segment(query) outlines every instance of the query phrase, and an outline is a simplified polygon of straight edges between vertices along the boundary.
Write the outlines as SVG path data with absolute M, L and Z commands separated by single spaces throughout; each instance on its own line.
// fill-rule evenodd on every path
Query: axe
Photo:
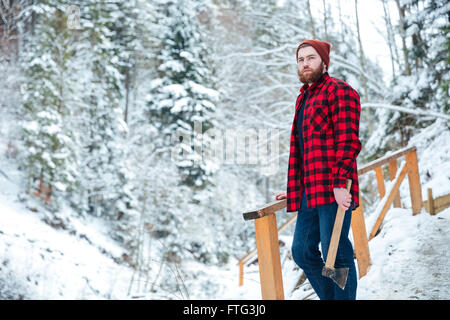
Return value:
M 345 212 L 339 205 L 338 208 L 332 233 L 326 261 L 324 268 L 323 266 L 322 275 L 330 278 L 343 290 L 344 290 L 347 280 L 349 268 L 334 268 L 335 261 L 338 247 L 339 240 L 344 219 L 345 215 Z M 347 179 L 346 184 L 346 188 L 349 193 L 350 191 L 352 181 L 351 179 Z

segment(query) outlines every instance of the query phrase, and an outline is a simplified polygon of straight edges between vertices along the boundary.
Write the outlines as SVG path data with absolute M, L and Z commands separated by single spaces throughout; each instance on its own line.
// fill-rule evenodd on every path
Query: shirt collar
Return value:
M 309 89 L 310 92 L 316 89 L 316 88 L 320 88 L 323 84 L 324 83 L 328 80 L 329 76 L 328 72 L 325 72 L 319 79 L 310 86 L 308 83 L 304 84 L 300 89 L 300 93 L 303 94 L 305 90 Z

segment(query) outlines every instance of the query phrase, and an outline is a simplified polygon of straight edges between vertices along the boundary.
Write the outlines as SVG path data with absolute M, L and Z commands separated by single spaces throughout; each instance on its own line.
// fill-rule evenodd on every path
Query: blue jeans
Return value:
M 321 300 L 356 300 L 357 277 L 354 259 L 354 253 L 353 248 L 348 236 L 351 220 L 351 207 L 346 211 L 341 233 L 335 264 L 335 268 L 348 267 L 349 271 L 346 285 L 343 291 L 330 278 L 322 276 L 322 270 L 327 254 L 338 206 L 336 201 L 313 209 L 308 209 L 306 205 L 306 194 L 304 191 L 300 210 L 298 213 L 292 248 L 292 253 L 295 263 L 304 271 L 307 278 L 318 296 Z M 319 243 L 321 243 L 323 258 L 319 249 Z

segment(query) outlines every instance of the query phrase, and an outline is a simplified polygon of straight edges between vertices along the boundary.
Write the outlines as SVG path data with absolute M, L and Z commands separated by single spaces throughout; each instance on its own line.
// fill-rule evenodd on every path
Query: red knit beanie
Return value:
M 311 45 L 318 53 L 326 65 L 328 70 L 330 58 L 329 57 L 330 49 L 331 45 L 328 43 L 323 41 L 317 40 L 305 40 L 301 42 L 297 48 L 296 53 L 296 60 L 298 57 L 298 52 L 300 48 L 301 45 L 306 43 Z

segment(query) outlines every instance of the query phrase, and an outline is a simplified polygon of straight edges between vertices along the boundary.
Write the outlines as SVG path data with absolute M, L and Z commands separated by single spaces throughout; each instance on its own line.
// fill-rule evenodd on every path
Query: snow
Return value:
M 27 298 L 36 299 L 85 299 L 120 298 L 124 291 L 127 272 L 126 268 L 113 265 L 110 260 L 97 249 L 86 241 L 66 233 L 59 232 L 41 221 L 35 216 L 22 210 L 13 211 L 10 207 L 0 204 L 0 211 L 9 219 L 2 219 L 0 232 L 3 244 L 2 257 L 3 266 L 12 268 L 7 274 L 12 272 L 16 278 L 25 279 L 29 282 L 30 294 Z
M 399 110 L 403 113 L 409 113 L 414 114 L 420 116 L 431 116 L 437 118 L 441 118 L 446 120 L 450 120 L 450 116 L 445 114 L 429 110 L 413 109 L 404 107 L 380 103 L 362 103 L 361 106 L 363 108 L 369 108 L 367 107 L 376 108 L 383 108 L 387 109 L 396 110 L 397 112 L 394 113 L 394 117 L 391 119 L 394 120 L 402 115 L 398 112 Z
M 178 98 L 187 96 L 187 93 L 183 86 L 184 85 L 176 84 L 173 84 L 163 87 L 161 91 L 168 94 L 172 95 L 174 98 Z
M 218 99 L 219 95 L 219 93 L 217 90 L 211 89 L 194 82 L 195 81 L 188 81 L 189 86 L 191 87 L 194 92 L 200 95 L 205 95 L 203 96 L 209 97 L 214 99 Z
M 369 242 L 372 265 L 367 275 L 360 280 L 357 299 L 450 299 L 450 255 L 448 251 L 450 240 L 450 207 L 436 215 L 432 216 L 424 211 L 420 214 L 413 217 L 411 210 L 396 208 L 390 210 L 386 216 L 382 230 L 379 235 Z
M 108 227 L 102 219 L 89 216 L 76 219 L 67 207 L 61 210 L 66 213 L 68 230 L 54 228 L 44 222 L 47 213 L 31 202 L 23 203 L 18 196 L 20 191 L 19 181 L 22 174 L 11 160 L 0 155 L 1 170 L 8 176 L 0 175 L 0 275 L 0 297 L 10 299 L 153 299 L 261 299 L 258 265 L 248 262 L 244 269 L 244 286 L 238 287 L 238 260 L 232 256 L 226 265 L 206 265 L 191 261 L 179 265 L 186 288 L 177 292 L 152 294 L 139 292 L 137 288 L 129 292 L 130 285 L 144 280 L 133 274 L 134 270 L 124 263 L 121 258 L 125 251 L 121 246 L 112 241 L 108 234 Z M 450 255 L 448 248 L 450 241 L 450 207 L 432 217 L 423 208 L 421 214 L 413 215 L 410 206 L 408 181 L 405 177 L 400 188 L 402 204 L 407 208 L 389 208 L 378 235 L 369 242 L 371 265 L 368 274 L 358 281 L 357 299 L 450 299 Z M 450 159 L 449 132 L 442 129 L 440 120 L 411 139 L 411 144 L 417 145 L 423 196 L 425 201 L 427 187 L 432 187 L 434 197 L 450 193 L 449 165 Z M 288 228 L 278 236 L 286 244 L 281 247 L 281 256 L 285 298 L 290 300 L 309 299 L 318 299 L 307 280 L 294 289 L 302 272 L 289 257 L 293 230 Z M 366 225 L 369 232 L 381 209 L 383 200 L 379 200 L 366 210 Z M 158 247 L 153 245 L 148 257 L 154 257 Z M 392 182 L 386 181 L 387 193 L 392 186 Z M 157 277 L 151 272 L 148 281 Z M 279 213 L 280 220 L 287 213 Z
M 305 17 L 300 4 L 290 3 L 288 11 L 275 11 L 272 17 L 258 17 L 269 5 L 253 2 L 243 5 L 236 2 L 236 11 L 230 10 L 230 25 L 236 16 L 253 19 L 250 29 L 242 25 L 231 31 L 215 22 L 211 22 L 211 33 L 194 28 L 197 14 L 191 5 L 184 15 L 178 8 L 171 19 L 161 19 L 170 1 L 140 1 L 140 15 L 128 19 L 128 5 L 120 7 L 113 4 L 109 13 L 103 12 L 98 24 L 91 23 L 89 6 L 84 6 L 82 39 L 72 45 L 52 36 L 59 33 L 50 24 L 35 22 L 45 28 L 30 38 L 31 50 L 21 50 L 20 65 L 0 66 L 7 78 L 0 94 L 0 104 L 4 111 L 0 120 L 0 299 L 261 299 L 258 264 L 252 259 L 245 265 L 244 286 L 238 287 L 238 259 L 254 247 L 253 222 L 242 220 L 241 212 L 261 204 L 265 187 L 268 197 L 282 179 L 264 180 L 261 166 L 249 169 L 229 163 L 219 169 L 221 160 L 203 163 L 201 170 L 214 172 L 215 187 L 204 193 L 196 193 L 178 184 L 175 162 L 159 157 L 166 150 L 158 148 L 160 131 L 170 134 L 175 127 L 148 118 L 149 105 L 156 111 L 171 110 L 174 114 L 164 113 L 176 120 L 181 111 L 195 111 L 189 122 L 208 122 L 214 109 L 217 113 L 218 129 L 243 128 L 279 128 L 281 142 L 290 143 L 281 133 L 289 134 L 292 97 L 298 91 L 291 57 L 297 39 L 311 35 L 296 23 Z M 449 3 L 437 10 L 416 12 L 410 17 L 424 22 L 423 37 L 429 39 L 429 54 L 417 71 L 412 64 L 412 76 L 399 76 L 397 84 L 385 88 L 381 78 L 388 79 L 391 71 L 385 40 L 367 35 L 380 33 L 383 12 L 360 22 L 365 51 L 386 61 L 379 66 L 368 61 L 366 76 L 369 88 L 381 95 L 374 101 L 366 100 L 361 107 L 373 109 L 379 120 L 363 151 L 373 151 L 385 137 L 400 140 L 400 130 L 387 136 L 388 127 L 406 114 L 419 120 L 437 121 L 425 129 L 415 129 L 408 146 L 417 146 L 422 194 L 426 201 L 428 187 L 433 189 L 434 198 L 450 193 L 450 134 L 444 89 L 435 78 L 450 79 L 440 49 L 446 38 L 431 30 L 445 25 Z M 371 269 L 358 283 L 357 299 L 450 299 L 450 259 L 448 251 L 450 232 L 450 208 L 432 216 L 425 211 L 412 216 L 407 176 L 400 186 L 402 208 L 389 208 L 377 236 L 370 242 Z M 90 192 L 103 193 L 105 201 L 124 211 L 129 206 L 128 195 L 139 204 L 124 215 L 132 222 L 121 225 L 130 230 L 127 240 L 139 242 L 134 252 L 126 251 L 123 242 L 116 242 L 118 225 L 111 222 L 116 216 L 100 215 L 108 210 L 106 205 L 97 207 L 95 216 L 86 213 L 87 201 L 83 193 L 69 194 L 58 209 L 43 206 L 38 198 L 25 194 L 27 166 L 17 167 L 20 157 L 38 152 L 46 166 L 54 166 L 57 177 L 53 190 L 71 190 L 64 180 L 82 184 Z M 298 281 L 302 272 L 292 260 L 290 252 L 293 230 L 293 225 L 280 233 L 285 299 L 318 299 L 307 280 Z M 340 70 L 358 91 L 362 90 L 358 55 L 351 41 L 342 41 L 343 47 L 331 52 L 332 72 Z M 184 255 L 178 263 L 165 262 L 166 242 L 150 235 L 154 217 L 168 218 L 168 228 L 177 228 L 177 240 L 199 260 Z M 154 51 L 156 47 L 172 48 L 169 26 L 178 21 L 185 23 L 179 34 L 186 38 L 185 51 L 174 50 Z M 386 199 L 378 199 L 364 208 L 368 234 Z M 138 59 L 129 92 L 125 90 L 122 71 L 134 58 Z M 174 75 L 191 69 L 195 65 L 195 76 L 176 84 L 171 77 L 158 78 L 159 74 Z M 54 12 L 55 8 L 45 4 L 29 7 L 18 14 L 28 16 L 32 9 L 38 13 Z M 353 21 L 353 2 L 349 2 L 344 7 L 344 20 Z M 125 91 L 130 100 L 130 112 L 125 123 L 121 106 L 125 106 Z M 118 33 L 107 26 L 119 19 L 126 28 Z M 92 143 L 97 151 L 89 157 L 79 148 Z M 68 145 L 52 153 L 51 138 Z M 25 129 L 30 147 L 18 141 L 20 129 Z M 56 112 L 50 103 L 57 97 L 62 101 L 62 112 Z M 135 180 L 118 190 L 123 176 L 133 175 Z M 84 41 L 93 29 L 99 36 L 98 42 Z M 372 172 L 363 178 L 364 184 L 375 185 Z M 193 153 L 184 164 L 200 161 L 199 155 Z M 205 252 L 213 257 L 201 264 L 198 257 Z M 379 2 L 376 8 L 361 5 L 361 18 L 364 11 L 382 8 Z M 250 33 L 266 29 L 266 34 L 257 39 Z M 279 212 L 276 219 L 280 222 L 291 215 Z M 153 2 L 163 4 L 161 12 L 153 10 Z M 202 61 L 210 54 L 215 68 Z M 25 111 L 23 101 L 28 101 L 33 112 Z M 59 55 L 45 43 L 56 43 Z M 177 124 L 187 130 L 186 123 L 184 118 Z M 202 39 L 210 37 L 204 52 Z M 386 180 L 387 194 L 394 184 Z M 300 15 L 295 19 L 289 18 L 295 10 Z M 341 35 L 336 30 L 329 34 L 334 38 Z M 427 90 L 433 90 L 433 98 L 427 98 Z M 287 154 L 281 153 L 286 166 Z M 436 60 L 432 71 L 427 67 Z M 78 207 L 76 213 L 68 204 Z M 132 136 L 125 139 L 129 128 Z M 146 216 L 145 209 L 154 213 Z M 282 7 L 285 1 L 276 1 Z
M 122 249 L 114 244 L 102 231 L 99 225 L 93 221 L 83 225 L 81 221 L 73 221 L 76 235 L 72 235 L 67 231 L 55 229 L 41 220 L 37 214 L 31 210 L 24 207 L 17 199 L 18 187 L 12 182 L 3 178 L 0 182 L 1 191 L 0 198 L 0 210 L 2 218 L 0 222 L 0 278 L 0 298 L 5 291 L 9 293 L 9 298 L 17 299 L 21 297 L 28 299 L 122 299 L 131 275 L 130 269 L 117 264 L 103 252 L 108 252 L 110 256 L 116 257 L 123 253 Z M 11 166 L 7 166 L 7 173 L 15 172 Z M 7 279 L 15 279 L 16 284 Z
M 37 121 L 31 121 L 27 123 L 24 126 L 25 129 L 31 132 L 31 131 L 34 132 L 38 132 L 39 128 L 39 125 Z
M 170 112 L 174 113 L 178 113 L 185 110 L 188 106 L 191 99 L 189 97 L 185 97 L 175 101 L 174 105 L 170 110 Z

